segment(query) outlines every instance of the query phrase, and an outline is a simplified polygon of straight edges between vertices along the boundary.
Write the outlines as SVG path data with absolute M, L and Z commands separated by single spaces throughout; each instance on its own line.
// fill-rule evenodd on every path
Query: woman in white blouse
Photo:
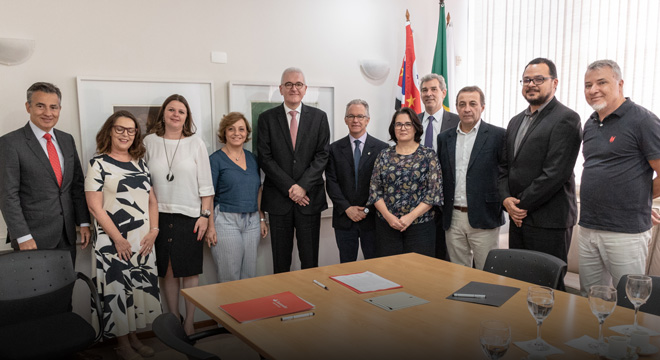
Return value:
M 174 94 L 167 98 L 161 108 L 150 134 L 143 139 L 147 150 L 146 161 L 151 172 L 153 186 L 158 202 L 160 231 L 155 244 L 158 273 L 166 302 L 167 309 L 176 316 L 181 317 L 179 310 L 179 289 L 197 286 L 202 272 L 203 250 L 203 242 L 207 228 L 215 233 L 209 225 L 209 219 L 212 215 L 214 190 L 211 175 L 209 159 L 205 144 L 200 137 L 194 136 L 195 128 L 187 100 L 182 95 Z M 194 333 L 194 304 L 186 301 L 184 327 L 187 334 Z M 206 238 L 210 247 L 215 240 L 215 236 L 211 236 Z

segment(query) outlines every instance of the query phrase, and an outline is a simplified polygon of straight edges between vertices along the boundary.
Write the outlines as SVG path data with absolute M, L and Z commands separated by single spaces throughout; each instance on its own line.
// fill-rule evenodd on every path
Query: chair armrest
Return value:
M 222 327 L 212 329 L 203 331 L 189 335 L 188 337 L 191 341 L 196 342 L 196 341 L 210 336 L 227 333 L 231 333 L 226 328 Z
M 101 301 L 99 297 L 98 292 L 95 285 L 88 276 L 80 272 L 77 272 L 77 278 L 84 281 L 87 285 L 90 290 L 95 306 L 98 319 L 99 329 L 98 333 L 93 343 L 97 343 L 101 339 L 104 329 L 103 314 L 101 305 Z

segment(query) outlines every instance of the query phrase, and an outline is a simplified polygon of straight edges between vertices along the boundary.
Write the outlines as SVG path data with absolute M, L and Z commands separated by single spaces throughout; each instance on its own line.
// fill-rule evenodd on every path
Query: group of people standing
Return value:
M 179 314 L 179 289 L 198 285 L 205 242 L 211 249 L 221 282 L 256 276 L 257 245 L 270 229 L 274 273 L 290 271 L 295 234 L 302 269 L 318 266 L 321 212 L 327 208 L 326 189 L 333 203 L 333 225 L 341 262 L 356 260 L 360 245 L 365 258 L 415 252 L 482 269 L 489 250 L 496 248 L 505 210 L 510 218 L 509 247 L 542 251 L 566 260 L 577 215 L 576 189 L 573 168 L 582 143 L 585 160 L 582 182 L 579 247 L 582 290 L 629 273 L 643 273 L 651 227 L 660 217 L 651 210 L 652 199 L 660 195 L 660 180 L 651 178 L 660 168 L 660 119 L 623 96 L 622 74 L 616 62 L 605 60 L 590 64 L 585 75 L 585 99 L 595 110 L 582 131 L 579 116 L 554 98 L 558 80 L 556 67 L 549 59 L 535 58 L 525 67 L 520 84 L 529 108 L 512 118 L 506 130 L 483 121 L 485 94 L 476 86 L 463 87 L 456 96 L 457 116 L 442 108 L 447 89 L 443 77 L 431 73 L 421 79 L 420 89 L 425 111 L 419 115 L 407 107 L 394 112 L 388 129 L 392 146 L 366 133 L 370 118 L 368 102 L 356 98 L 347 104 L 344 119 L 350 134 L 330 144 L 330 130 L 326 113 L 302 103 L 307 87 L 302 70 L 290 67 L 283 72 L 279 88 L 285 102 L 258 116 L 257 156 L 243 148 L 253 130 L 243 114 L 233 112 L 223 116 L 216 136 L 225 146 L 210 156 L 196 130 L 188 101 L 181 95 L 168 96 L 144 138 L 138 120 L 127 110 L 110 115 L 97 134 L 97 154 L 91 159 L 84 179 L 72 136 L 55 129 L 61 108 L 61 92 L 50 83 L 35 83 L 27 90 L 26 109 L 31 118 L 25 127 L 0 137 L 0 206 L 13 247 L 18 250 L 45 248 L 69 249 L 75 261 L 76 225 L 80 226 L 83 249 L 90 243 L 90 212 L 94 219 L 95 279 L 102 303 L 105 338 L 118 338 L 117 354 L 125 360 L 153 356 L 153 350 L 141 343 L 134 333 L 161 313 L 160 287 L 166 301 L 166 310 L 180 316 L 186 333 L 194 332 L 194 304 L 185 302 L 185 318 Z

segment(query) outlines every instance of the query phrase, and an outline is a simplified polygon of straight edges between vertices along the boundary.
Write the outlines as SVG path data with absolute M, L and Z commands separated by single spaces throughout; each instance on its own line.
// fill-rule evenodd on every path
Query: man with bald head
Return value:
M 265 176 L 261 201 L 261 209 L 269 214 L 274 271 L 278 273 L 290 271 L 292 256 L 294 232 L 296 237 L 300 261 L 303 269 L 318 266 L 318 260 L 321 212 L 327 208 L 326 194 L 322 175 L 328 160 L 328 153 L 326 147 L 329 143 L 330 131 L 326 113 L 316 108 L 301 103 L 307 89 L 303 72 L 297 68 L 288 68 L 283 72 L 279 89 L 284 99 L 284 103 L 262 113 L 258 120 L 258 159 Z

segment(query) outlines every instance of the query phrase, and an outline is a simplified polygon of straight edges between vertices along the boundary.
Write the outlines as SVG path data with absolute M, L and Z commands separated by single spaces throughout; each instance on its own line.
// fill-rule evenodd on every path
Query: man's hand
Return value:
M 654 209 L 652 209 L 652 224 L 655 225 L 660 224 L 660 214 Z
M 300 186 L 296 184 L 295 184 L 293 185 L 292 185 L 288 192 L 289 194 L 290 199 L 296 203 L 301 206 L 305 206 L 309 204 L 309 199 L 306 195 L 306 190 L 304 189 Z
M 358 222 L 362 220 L 367 216 L 364 212 L 365 207 L 355 206 L 349 206 L 345 211 L 345 212 L 350 219 L 354 222 Z
M 84 227 L 80 227 L 80 230 L 82 245 L 81 249 L 85 249 L 89 243 L 90 242 L 91 234 L 90 227 L 88 226 L 82 226 Z
M 503 201 L 503 205 L 516 226 L 521 227 L 522 225 L 522 221 L 527 215 L 527 210 L 520 209 L 516 205 L 520 203 L 519 199 L 512 197 L 508 197 Z
M 19 244 L 19 249 L 22 250 L 33 250 L 37 249 L 36 243 L 34 239 L 31 239 Z

